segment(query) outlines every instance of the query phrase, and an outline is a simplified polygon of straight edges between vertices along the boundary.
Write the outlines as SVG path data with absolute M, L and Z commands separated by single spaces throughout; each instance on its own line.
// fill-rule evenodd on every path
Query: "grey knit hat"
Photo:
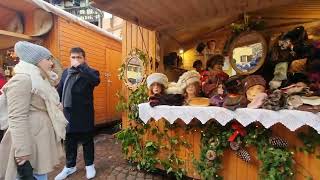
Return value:
M 20 60 L 31 64 L 36 65 L 42 60 L 45 59 L 49 59 L 52 55 L 50 51 L 46 48 L 39 45 L 34 44 L 29 42 L 24 41 L 20 41 L 15 44 L 14 50 L 16 54 L 19 58 Z

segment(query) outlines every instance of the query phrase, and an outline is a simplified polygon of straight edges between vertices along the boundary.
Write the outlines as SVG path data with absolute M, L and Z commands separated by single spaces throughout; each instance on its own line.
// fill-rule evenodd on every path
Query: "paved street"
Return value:
M 95 164 L 97 172 L 96 180 L 145 180 L 143 179 L 150 180 L 167 180 L 171 178 L 164 176 L 155 174 L 151 174 L 136 170 L 136 169 L 128 164 L 126 160 L 125 161 L 121 152 L 121 146 L 115 139 L 112 135 L 104 134 L 100 134 L 95 137 L 95 153 L 96 158 L 95 159 Z M 78 171 L 67 179 L 70 180 L 80 180 L 85 179 L 85 173 L 83 157 L 82 150 L 81 146 L 79 146 L 79 150 L 77 164 Z M 64 164 L 63 163 L 56 168 L 54 172 L 50 173 L 49 178 L 50 180 L 54 178 L 59 172 L 63 168 Z

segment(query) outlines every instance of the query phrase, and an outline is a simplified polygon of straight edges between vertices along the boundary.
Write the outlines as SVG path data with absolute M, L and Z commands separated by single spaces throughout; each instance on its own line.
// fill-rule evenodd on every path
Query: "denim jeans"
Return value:
M 34 177 L 38 180 L 48 180 L 48 178 L 47 174 L 43 174 L 41 175 L 34 174 Z

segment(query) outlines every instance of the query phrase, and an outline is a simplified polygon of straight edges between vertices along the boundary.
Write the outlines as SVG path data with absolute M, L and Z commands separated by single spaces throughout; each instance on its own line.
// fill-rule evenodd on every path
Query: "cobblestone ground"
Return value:
M 168 180 L 172 178 L 163 175 L 155 174 L 151 174 L 140 171 L 129 165 L 122 155 L 121 150 L 121 146 L 115 139 L 112 135 L 104 134 L 100 134 L 95 137 L 95 164 L 97 172 L 97 176 L 96 176 L 95 180 Z M 77 163 L 77 167 L 78 171 L 66 179 L 69 180 L 80 180 L 85 179 L 85 168 L 82 151 L 82 146 L 79 146 L 78 156 Z M 53 172 L 49 174 L 49 180 L 53 179 L 61 170 L 64 166 L 64 163 L 61 163 Z

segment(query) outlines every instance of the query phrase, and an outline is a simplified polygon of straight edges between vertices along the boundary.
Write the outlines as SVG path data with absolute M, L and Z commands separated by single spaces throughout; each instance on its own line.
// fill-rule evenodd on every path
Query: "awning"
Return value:
M 93 0 L 92 5 L 119 17 L 151 30 L 155 30 L 161 33 L 167 34 L 171 37 L 173 37 L 182 45 L 193 43 L 195 40 L 204 39 L 214 32 L 221 29 L 242 18 L 242 13 L 247 13 L 252 17 L 261 18 L 267 22 L 268 28 L 276 28 L 289 25 L 295 25 L 302 23 L 320 20 L 320 0 L 173 0 Z

